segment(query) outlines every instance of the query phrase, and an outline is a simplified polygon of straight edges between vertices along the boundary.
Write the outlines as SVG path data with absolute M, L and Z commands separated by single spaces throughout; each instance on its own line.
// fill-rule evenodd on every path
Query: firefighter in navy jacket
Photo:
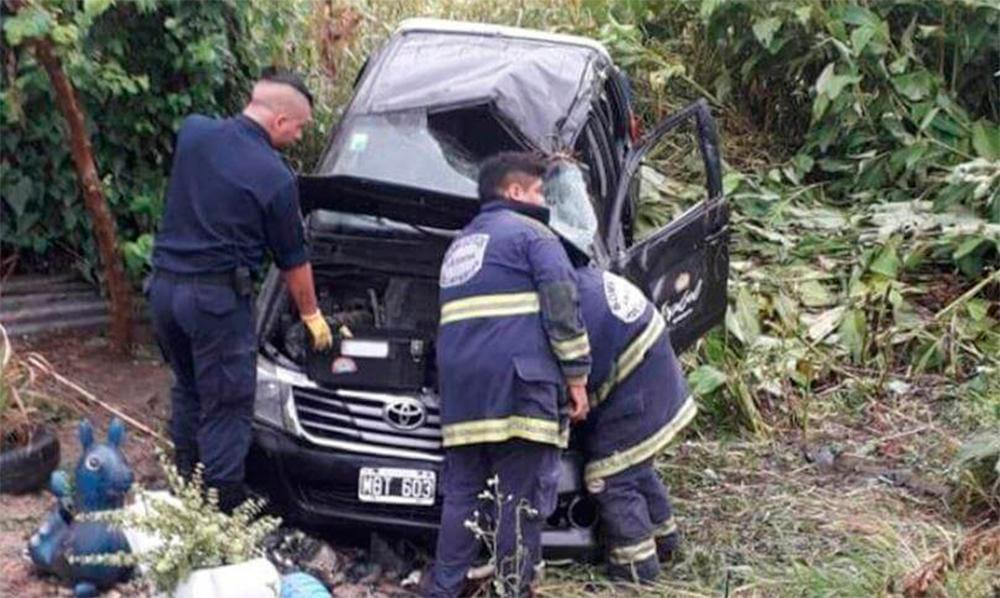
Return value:
M 677 544 L 678 536 L 666 490 L 653 467 L 653 459 L 695 415 L 696 409 L 671 344 L 664 318 L 638 288 L 616 275 L 582 264 L 576 270 L 582 312 L 589 338 L 593 342 L 592 367 L 588 383 L 591 410 L 580 434 L 586 461 L 584 476 L 588 489 L 598 504 L 605 535 L 611 577 L 636 581 L 651 581 L 659 572 L 659 560 L 667 558 Z M 597 225 L 580 170 L 570 162 L 560 161 L 550 170 L 545 183 L 545 196 L 552 213 L 551 227 L 559 233 L 575 263 L 586 264 L 592 254 Z
M 464 522 L 473 518 L 488 479 L 497 475 L 501 495 L 505 497 L 499 531 L 498 575 L 514 574 L 515 524 L 520 517 L 521 543 L 528 555 L 521 562 L 519 593 L 525 591 L 540 556 L 541 524 L 555 508 L 560 450 L 567 445 L 570 420 L 583 419 L 588 406 L 585 387 L 590 365 L 590 344 L 581 316 L 573 268 L 558 238 L 547 227 L 548 214 L 541 192 L 545 163 L 530 154 L 503 153 L 483 163 L 478 184 L 482 209 L 449 248 L 444 258 L 440 278 L 441 317 L 437 343 L 442 431 L 445 456 L 443 479 L 444 502 L 433 576 L 427 596 L 455 596 L 461 591 L 468 570 L 481 546 Z
M 577 269 L 582 310 L 588 333 L 594 340 L 593 367 L 588 386 L 592 410 L 582 431 L 583 446 L 586 460 L 584 475 L 587 487 L 599 506 L 607 546 L 610 577 L 648 582 L 657 576 L 661 559 L 666 559 L 676 547 L 678 536 L 666 490 L 653 466 L 653 459 L 695 415 L 696 408 L 673 350 L 663 317 L 636 287 L 624 279 L 608 272 L 585 266 Z

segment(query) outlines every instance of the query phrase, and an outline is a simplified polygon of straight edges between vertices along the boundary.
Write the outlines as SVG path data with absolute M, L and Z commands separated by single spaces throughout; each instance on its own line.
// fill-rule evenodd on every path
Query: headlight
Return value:
M 285 428 L 283 413 L 286 405 L 291 397 L 291 386 L 276 377 L 273 364 L 259 360 L 257 366 L 257 382 L 254 406 L 254 417 L 259 421 L 281 429 Z

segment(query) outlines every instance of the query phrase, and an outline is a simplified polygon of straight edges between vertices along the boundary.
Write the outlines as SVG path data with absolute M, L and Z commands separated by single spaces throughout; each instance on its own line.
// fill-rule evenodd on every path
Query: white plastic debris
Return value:
M 173 598 L 278 598 L 280 594 L 281 580 L 278 570 L 264 557 L 237 564 L 196 570 L 173 592 Z M 163 539 L 155 535 L 126 526 L 121 530 L 128 541 L 132 552 L 138 554 L 154 549 L 163 543 Z M 124 509 L 128 511 L 141 512 L 154 502 L 158 501 L 179 502 L 177 498 L 164 491 L 138 492 L 134 502 Z M 147 575 L 148 565 L 140 564 L 140 574 Z
M 281 575 L 267 559 L 259 558 L 233 565 L 196 570 L 174 591 L 173 598 L 278 598 L 280 594 Z

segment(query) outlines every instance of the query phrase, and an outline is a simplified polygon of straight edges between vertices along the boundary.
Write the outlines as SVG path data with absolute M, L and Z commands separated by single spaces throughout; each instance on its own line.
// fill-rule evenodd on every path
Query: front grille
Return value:
M 317 444 L 331 446 L 368 454 L 440 461 L 442 454 L 439 408 L 428 398 L 418 398 L 425 411 L 423 424 L 412 430 L 400 429 L 390 424 L 385 417 L 386 407 L 404 398 L 380 393 L 300 387 L 293 387 L 294 408 L 300 427 L 310 440 Z
M 363 502 L 357 499 L 356 488 L 354 492 L 340 490 L 330 487 L 318 487 L 309 485 L 298 487 L 306 501 L 326 507 L 344 513 L 391 518 L 398 518 L 436 524 L 440 521 L 441 511 L 440 501 L 431 506 L 414 506 Z

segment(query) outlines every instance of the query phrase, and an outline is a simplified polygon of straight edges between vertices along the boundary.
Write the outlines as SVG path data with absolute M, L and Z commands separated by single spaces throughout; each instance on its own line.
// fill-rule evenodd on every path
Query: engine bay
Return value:
M 437 281 L 410 277 L 359 272 L 355 269 L 344 273 L 316 272 L 317 301 L 320 309 L 331 324 L 345 325 L 352 330 L 386 329 L 409 330 L 421 337 L 433 337 L 437 326 Z M 301 363 L 306 355 L 306 331 L 291 305 L 279 318 L 275 345 L 291 360 Z
M 353 267 L 326 267 L 316 269 L 314 274 L 319 307 L 335 332 L 341 324 L 347 326 L 358 339 L 393 337 L 397 339 L 409 339 L 415 344 L 412 357 L 423 356 L 433 356 L 433 341 L 438 321 L 437 298 L 437 281 L 422 277 L 367 271 Z M 284 356 L 302 367 L 311 358 L 307 332 L 291 302 L 287 301 L 273 329 L 269 342 Z M 433 386 L 433 357 L 427 363 L 425 385 Z M 335 351 L 340 345 L 335 341 Z

